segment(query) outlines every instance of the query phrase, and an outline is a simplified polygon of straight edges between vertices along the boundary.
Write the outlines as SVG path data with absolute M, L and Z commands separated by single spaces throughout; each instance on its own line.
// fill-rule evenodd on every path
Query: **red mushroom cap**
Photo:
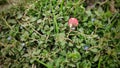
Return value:
M 78 26 L 78 20 L 75 18 L 70 18 L 68 22 L 69 27 L 72 28 L 70 27 L 74 27 Z

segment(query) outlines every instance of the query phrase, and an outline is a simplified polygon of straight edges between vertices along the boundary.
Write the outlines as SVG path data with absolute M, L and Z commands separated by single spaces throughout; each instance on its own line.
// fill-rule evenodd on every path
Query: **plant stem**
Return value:
M 2 17 L 3 20 L 7 26 L 11 29 L 13 28 L 8 24 L 8 23 L 5 18 Z

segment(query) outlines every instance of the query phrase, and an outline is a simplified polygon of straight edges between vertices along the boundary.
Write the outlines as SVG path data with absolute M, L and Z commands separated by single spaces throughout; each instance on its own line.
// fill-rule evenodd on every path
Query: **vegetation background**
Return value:
M 0 68 L 119 68 L 120 66 L 120 8 L 120 0 L 0 0 Z M 79 25 L 74 31 L 73 29 L 70 33 L 70 29 L 68 26 L 68 20 L 72 17 L 76 17 L 79 21 Z

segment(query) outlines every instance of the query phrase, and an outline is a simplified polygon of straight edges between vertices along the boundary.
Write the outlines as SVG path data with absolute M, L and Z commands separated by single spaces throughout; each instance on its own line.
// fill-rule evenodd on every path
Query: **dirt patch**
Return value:
M 26 1 L 24 0 L 0 0 L 1 4 L 0 5 L 0 12 L 8 9 L 12 7 L 13 6 L 19 5 L 20 4 Z

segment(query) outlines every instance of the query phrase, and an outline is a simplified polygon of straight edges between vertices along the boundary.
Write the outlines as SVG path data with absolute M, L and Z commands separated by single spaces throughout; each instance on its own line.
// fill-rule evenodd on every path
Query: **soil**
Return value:
M 25 1 L 23 0 L 9 0 L 3 1 L 5 0 L 0 0 L 1 4 L 0 5 L 0 12 L 11 8 L 11 7 L 19 4 Z

